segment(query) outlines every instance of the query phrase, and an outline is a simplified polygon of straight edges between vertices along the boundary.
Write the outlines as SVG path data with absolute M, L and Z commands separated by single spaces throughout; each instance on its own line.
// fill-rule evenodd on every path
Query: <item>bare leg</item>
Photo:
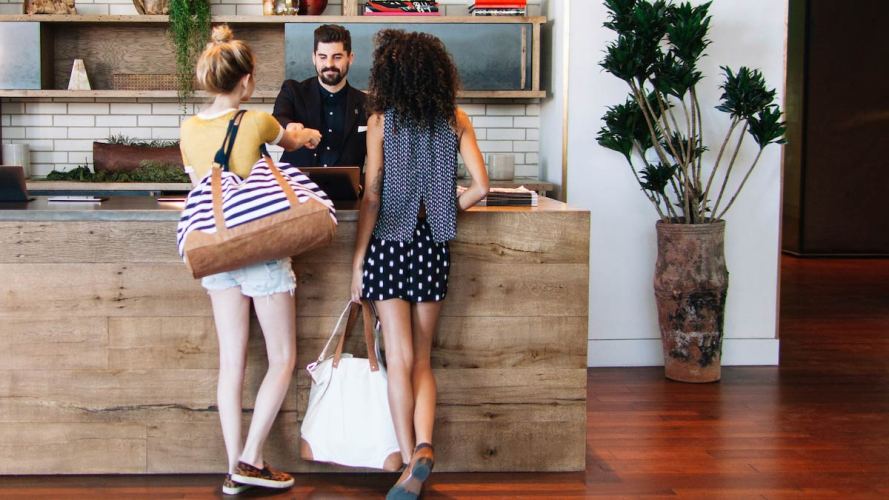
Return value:
M 258 468 L 264 467 L 263 446 L 289 388 L 296 359 L 295 299 L 288 291 L 254 299 L 254 305 L 266 343 L 268 362 L 268 370 L 257 394 L 254 412 L 245 446 L 240 459 Z
M 404 463 L 409 462 L 414 446 L 413 418 L 414 412 L 414 402 L 411 375 L 413 364 L 413 355 L 411 325 L 411 304 L 399 298 L 382 301 L 376 301 L 375 305 L 382 327 L 386 353 L 389 403 L 396 434 Z
M 414 359 L 412 375 L 415 408 L 413 421 L 417 443 L 432 443 L 432 436 L 435 417 L 436 395 L 436 384 L 431 367 L 431 350 L 439 316 L 441 310 L 442 302 L 417 303 L 412 309 L 412 322 Z
M 242 404 L 241 400 L 245 370 L 247 346 L 249 334 L 249 298 L 241 294 L 240 287 L 234 287 L 210 292 L 211 301 L 219 344 L 219 370 L 217 390 L 217 402 L 229 467 L 229 473 L 233 472 L 241 452 L 241 416 Z

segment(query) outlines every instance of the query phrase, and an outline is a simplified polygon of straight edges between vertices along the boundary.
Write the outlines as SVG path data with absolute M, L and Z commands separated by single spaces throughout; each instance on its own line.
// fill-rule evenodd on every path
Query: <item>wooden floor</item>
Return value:
M 806 260 L 784 257 L 783 264 L 781 323 L 781 368 L 726 368 L 721 384 L 689 385 L 664 381 L 660 368 L 589 370 L 587 469 L 585 473 L 549 474 L 436 474 L 425 498 L 590 498 L 889 498 L 889 260 Z M 0 498 L 210 498 L 218 496 L 219 476 L 139 477 L 89 477 L 0 477 Z M 301 498 L 381 498 L 394 476 L 390 475 L 299 475 L 297 486 L 285 493 L 252 493 L 248 497 Z

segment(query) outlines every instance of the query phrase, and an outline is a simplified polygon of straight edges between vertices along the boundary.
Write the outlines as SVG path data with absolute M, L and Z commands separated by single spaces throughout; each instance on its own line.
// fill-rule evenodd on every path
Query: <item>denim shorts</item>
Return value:
M 202 278 L 201 284 L 208 292 L 236 287 L 240 287 L 242 294 L 249 297 L 260 297 L 285 292 L 293 293 L 296 287 L 296 281 L 291 265 L 290 257 L 284 259 L 267 261 L 231 271 L 212 275 Z

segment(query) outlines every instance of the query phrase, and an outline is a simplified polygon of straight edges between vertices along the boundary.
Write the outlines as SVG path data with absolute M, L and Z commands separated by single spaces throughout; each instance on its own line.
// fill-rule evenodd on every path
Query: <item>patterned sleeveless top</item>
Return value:
M 376 238 L 386 240 L 408 241 L 412 239 L 421 200 L 425 205 L 426 219 L 431 228 L 433 240 L 438 243 L 448 241 L 456 237 L 456 177 L 458 137 L 446 119 L 441 118 L 431 127 L 423 128 L 397 116 L 394 109 L 384 112 L 384 126 L 383 149 L 384 154 L 383 183 L 379 217 L 373 233 Z

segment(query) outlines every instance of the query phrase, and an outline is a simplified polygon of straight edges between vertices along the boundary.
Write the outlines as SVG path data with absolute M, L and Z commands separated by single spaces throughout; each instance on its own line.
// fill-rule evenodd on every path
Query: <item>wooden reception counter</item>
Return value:
M 225 471 L 225 455 L 215 403 L 217 348 L 209 301 L 199 282 L 190 278 L 175 249 L 175 230 L 179 207 L 145 198 L 112 198 L 100 205 L 54 205 L 41 198 L 22 208 L 0 205 L 0 469 L 0 474 L 160 473 Z M 543 198 L 538 208 L 479 208 L 460 215 L 457 238 L 452 244 L 452 276 L 432 357 L 439 385 L 438 415 L 435 439 L 439 471 L 568 471 L 585 469 L 585 437 L 589 214 Z M 341 470 L 298 460 L 299 424 L 307 403 L 309 380 L 304 368 L 317 354 L 349 295 L 350 263 L 358 212 L 340 209 L 338 234 L 331 246 L 297 258 L 298 365 L 291 391 L 268 441 L 266 458 L 280 468 L 293 471 Z M 264 343 L 254 318 L 249 352 L 244 420 L 249 420 L 254 395 L 265 369 Z M 349 347 L 364 355 L 358 338 Z

